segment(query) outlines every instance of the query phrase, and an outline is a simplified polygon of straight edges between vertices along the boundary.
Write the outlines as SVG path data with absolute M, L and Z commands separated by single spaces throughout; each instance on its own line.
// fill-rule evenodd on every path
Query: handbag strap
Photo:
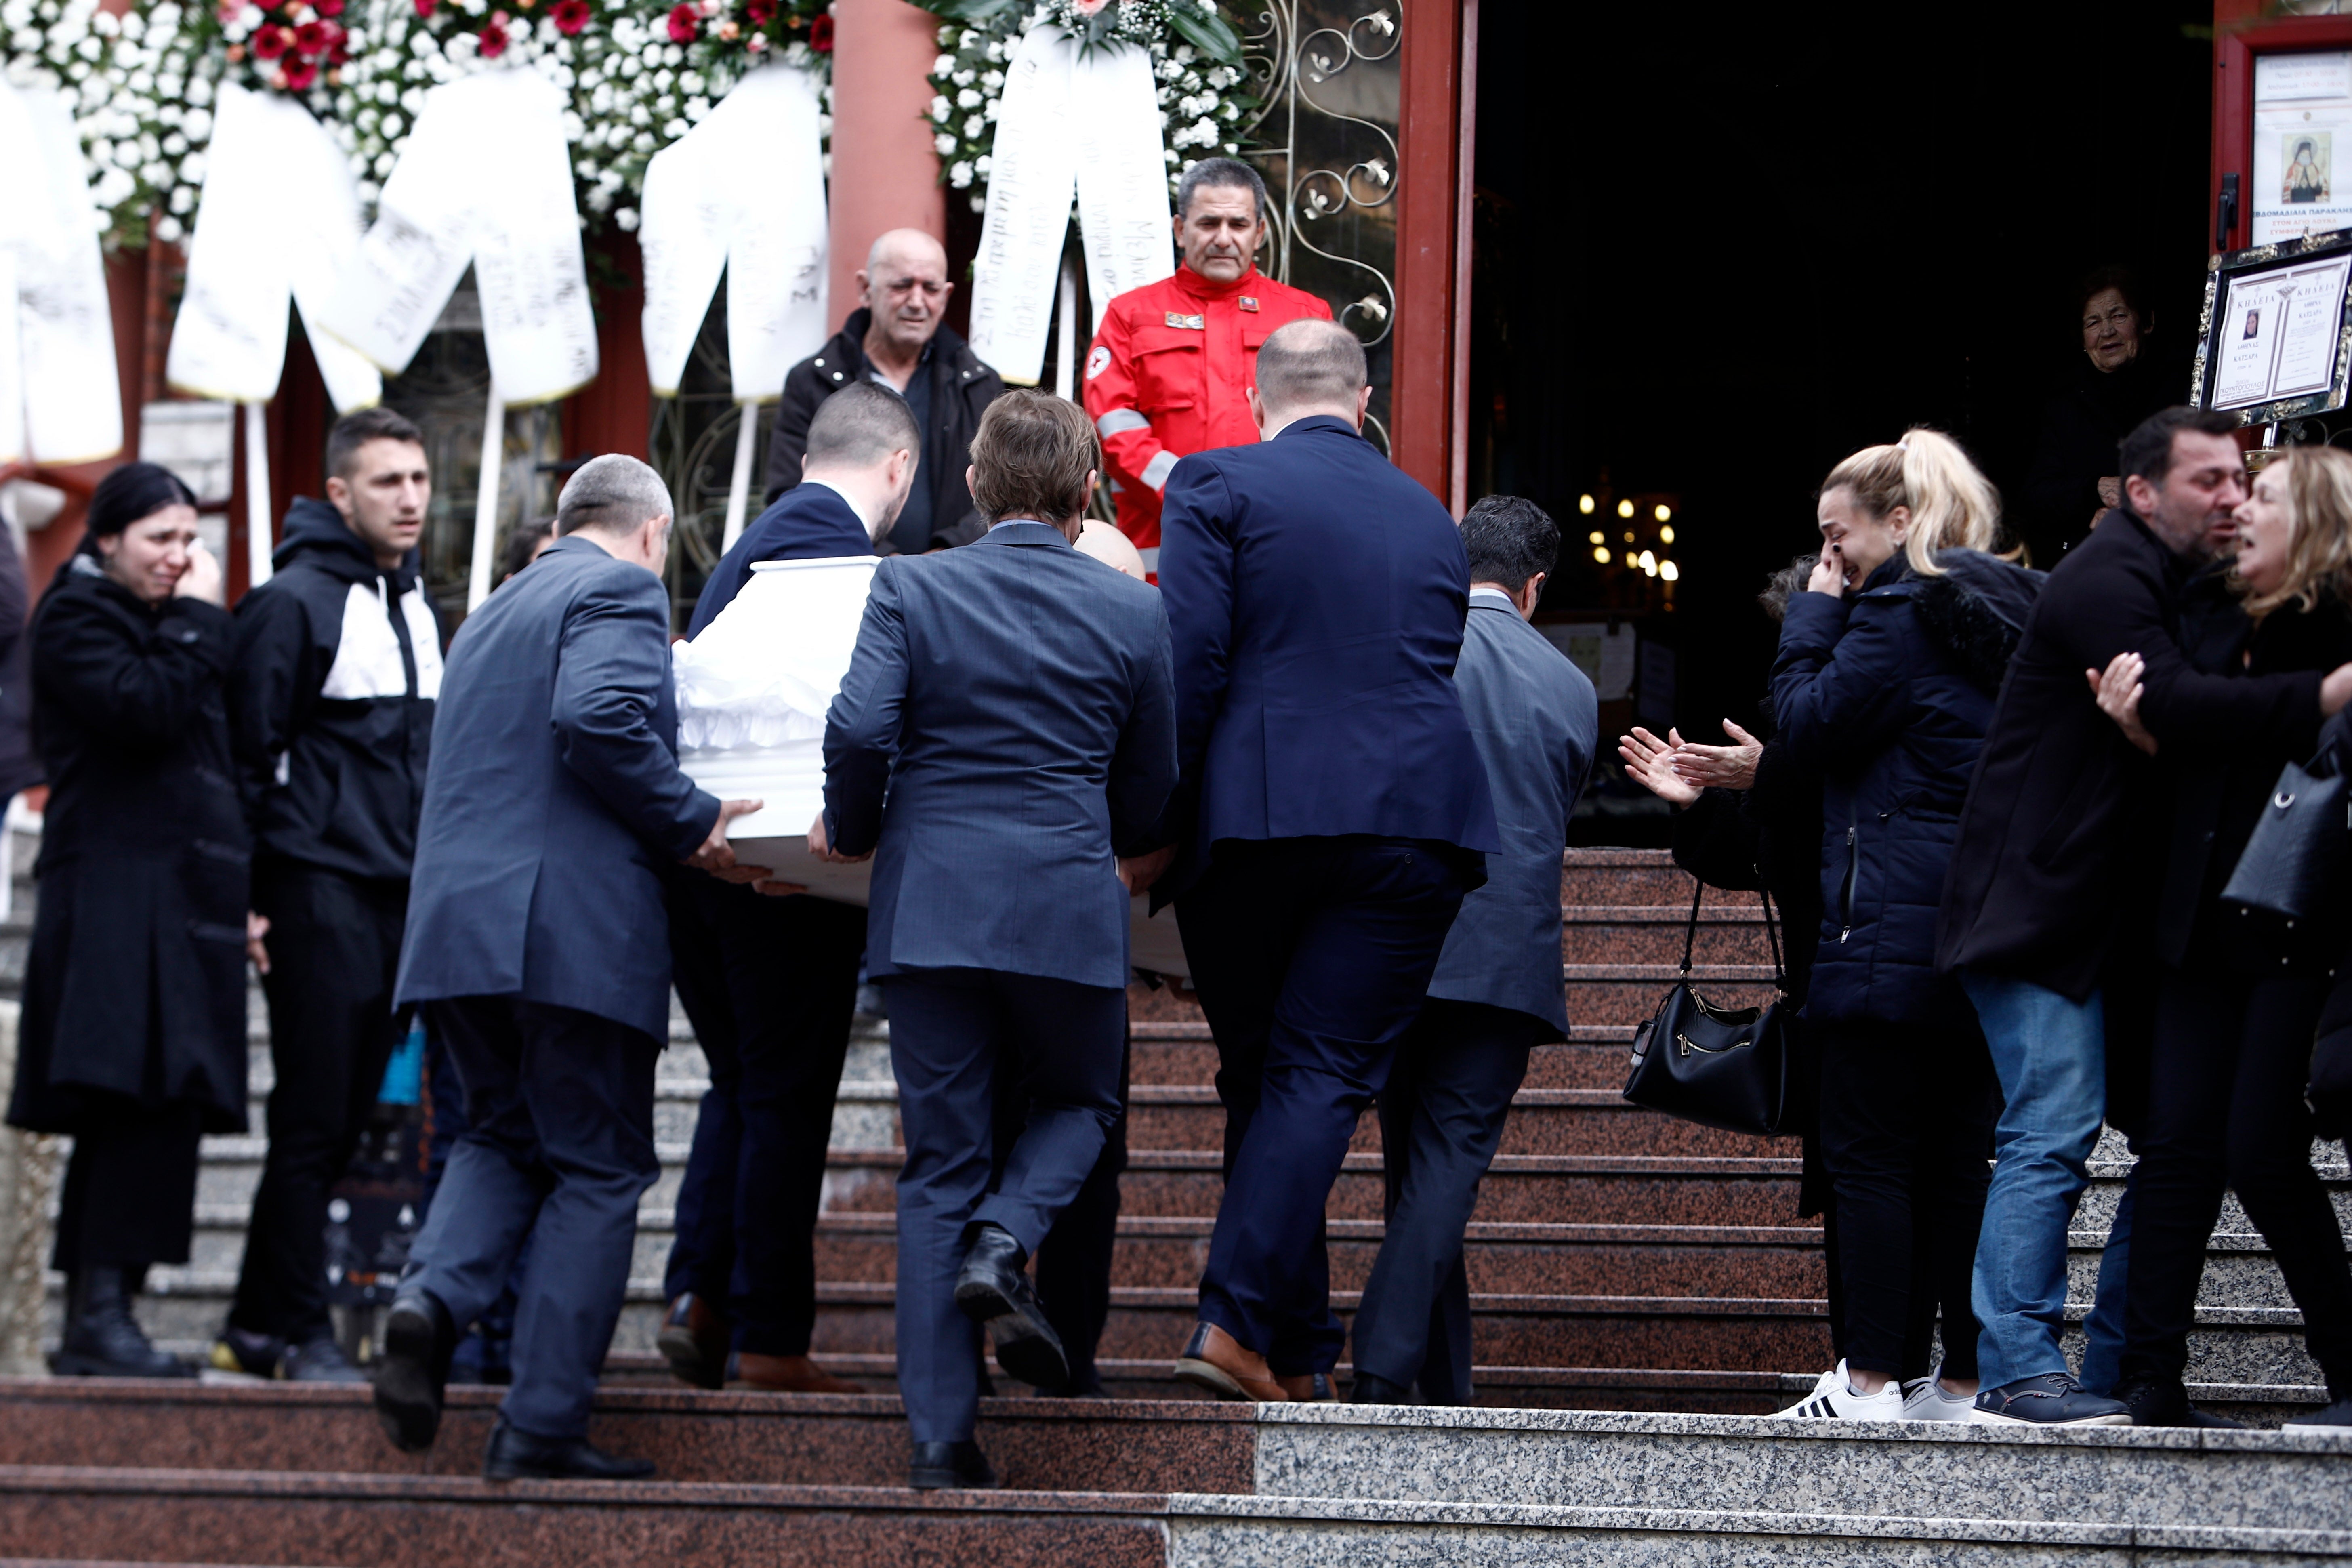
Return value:
M 1775 926 L 1771 896 L 1768 889 L 1759 889 L 1769 950 L 1773 969 L 1775 987 L 1785 995 L 1788 988 L 1781 947 Z
M 1685 947 L 1680 963 L 1680 975 L 1686 979 L 1691 971 L 1698 915 L 1706 887 L 1705 881 L 1695 878 L 1695 892 L 1686 931 Z

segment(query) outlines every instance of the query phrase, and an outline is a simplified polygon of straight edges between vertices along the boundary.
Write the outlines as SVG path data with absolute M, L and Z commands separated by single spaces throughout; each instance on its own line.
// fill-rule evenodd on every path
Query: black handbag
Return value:
M 1725 1009 L 1711 1005 L 1689 983 L 1699 909 L 1706 889 L 1702 882 L 1695 894 L 1678 979 L 1650 1020 L 1637 1030 L 1624 1100 L 1709 1128 L 1767 1136 L 1779 1134 L 1787 1110 L 1790 1021 L 1786 1012 L 1786 980 L 1769 892 L 1762 893 L 1766 934 L 1780 998 L 1760 1007 Z
M 2221 896 L 2224 904 L 2262 911 L 2290 922 L 2309 918 L 2320 910 L 2341 876 L 2352 844 L 2352 816 L 2335 734 L 2331 734 L 2308 768 L 2287 763 Z

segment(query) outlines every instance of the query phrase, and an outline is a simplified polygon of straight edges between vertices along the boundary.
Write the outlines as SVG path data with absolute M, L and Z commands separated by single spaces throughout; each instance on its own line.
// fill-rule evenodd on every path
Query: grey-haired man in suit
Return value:
M 591 1402 L 627 1287 L 639 1197 L 660 1172 L 653 1140 L 653 1074 L 667 1032 L 671 964 L 660 863 L 735 872 L 726 826 L 759 802 L 716 800 L 678 769 L 669 647 L 669 602 L 658 574 L 668 555 L 672 501 L 659 476 L 637 459 L 608 454 L 581 467 L 558 498 L 557 542 L 468 617 L 450 647 L 437 708 L 394 1004 L 419 1004 L 452 1055 L 468 1116 L 387 1319 L 374 1402 L 392 1440 L 412 1453 L 434 1442 L 455 1336 L 497 1300 L 526 1237 L 534 1239 L 519 1293 L 513 1377 L 484 1457 L 485 1478 L 630 1479 L 654 1467 L 594 1449 L 584 1436 Z
M 1488 881 L 1465 898 L 1436 965 L 1423 1014 L 1405 1037 L 1380 1101 L 1387 1193 L 1387 1233 L 1353 1325 L 1356 1402 L 1406 1403 L 1415 1384 L 1428 1404 L 1460 1405 L 1471 1400 L 1472 1323 L 1463 1240 L 1480 1180 L 1492 1161 L 1534 1045 L 1564 1039 L 1567 1027 L 1559 944 L 1559 876 L 1568 825 L 1597 751 L 1597 697 L 1591 679 L 1528 623 L 1559 549 L 1559 528 L 1538 505 L 1518 497 L 1491 497 L 1475 504 L 1460 524 L 1471 580 L 1467 622 L 1454 679 L 1491 789 L 1503 849 L 1487 857 Z

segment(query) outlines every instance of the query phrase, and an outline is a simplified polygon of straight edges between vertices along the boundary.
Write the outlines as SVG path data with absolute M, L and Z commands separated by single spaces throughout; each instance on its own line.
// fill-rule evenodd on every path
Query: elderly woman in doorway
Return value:
M 2352 920 L 2340 909 L 2289 926 L 2220 901 L 2285 763 L 2305 760 L 2316 737 L 2256 751 L 2160 749 L 2137 720 L 2144 664 L 2128 652 L 2091 678 L 2102 707 L 2168 777 L 2173 815 L 2157 922 L 2158 984 L 2146 1127 L 2132 1139 L 2138 1158 L 2118 1398 L 2131 1407 L 2135 1425 L 2234 1426 L 2191 1405 L 2183 1383 L 2199 1283 L 2225 1189 L 2232 1190 L 2271 1248 L 2303 1321 L 2307 1347 L 2325 1375 L 2331 1405 L 2288 1426 L 2352 1427 L 2352 1274 L 2338 1218 L 2308 1156 L 2316 1128 L 2305 1096 L 2315 1029 L 2352 936 Z M 2352 455 L 2328 447 L 2298 447 L 2261 471 L 2237 514 L 2240 549 L 2231 580 L 2245 616 L 2235 641 L 2206 643 L 2230 673 L 2325 672 L 2352 659 Z M 2325 734 L 2352 762 L 2352 723 L 2338 720 Z
M 1821 938 L 1803 1016 L 1820 1053 L 1822 1144 L 1834 1190 L 1844 1291 L 1844 1356 L 1787 1417 L 1968 1421 L 1977 1387 L 1970 1279 L 1987 1183 L 1995 1095 L 1989 1057 L 1964 997 L 1934 966 L 1934 930 L 1958 814 L 2003 675 L 2040 579 L 1996 554 L 2000 502 L 1992 487 L 1948 437 L 1915 427 L 1897 444 L 1865 448 L 1835 466 L 1818 492 L 1822 549 L 1805 591 L 1790 598 L 1771 682 L 1779 735 L 1797 766 L 1823 779 Z M 1943 1310 L 1943 1363 L 1929 1363 L 1938 1304 Z
M 2121 504 L 2118 445 L 2122 437 L 2155 411 L 2178 401 L 2188 374 L 2186 365 L 2158 351 L 2147 298 L 2137 277 L 2127 268 L 2106 265 L 2086 275 L 2074 289 L 2072 321 L 2081 353 L 2044 405 L 2034 460 L 2024 486 L 2016 525 L 2034 564 L 2046 569 L 2087 533 L 2100 513 Z
M 150 1344 L 131 1310 L 150 1265 L 188 1261 L 201 1133 L 246 1130 L 246 961 L 260 939 L 247 917 L 247 837 L 234 784 L 222 689 L 233 641 L 218 563 L 197 540 L 194 496 L 169 470 L 138 462 L 109 473 L 92 497 L 83 545 L 44 595 L 32 624 L 35 742 L 52 784 L 37 870 L 39 896 L 25 988 L 19 1065 L 6 1119 L 16 1127 L 73 1136 L 52 1265 L 68 1277 L 68 1313 L 54 1370 L 67 1375 L 193 1377 L 194 1371 Z

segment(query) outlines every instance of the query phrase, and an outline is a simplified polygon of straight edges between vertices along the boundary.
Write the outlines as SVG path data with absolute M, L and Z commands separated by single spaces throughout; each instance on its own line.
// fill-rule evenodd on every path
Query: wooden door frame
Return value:
M 1391 454 L 1393 461 L 1460 514 L 1467 503 L 1468 355 L 1478 0 L 1402 0 L 1395 321 L 1391 368 Z
M 2212 158 L 2206 213 L 2206 239 L 2213 250 L 2237 250 L 2250 244 L 2252 195 L 2253 65 L 2257 55 L 2352 47 L 2352 16 L 2263 16 L 2263 0 L 2215 0 Z M 2224 233 L 2218 222 L 2224 175 L 2239 175 L 2240 194 L 2234 220 Z

